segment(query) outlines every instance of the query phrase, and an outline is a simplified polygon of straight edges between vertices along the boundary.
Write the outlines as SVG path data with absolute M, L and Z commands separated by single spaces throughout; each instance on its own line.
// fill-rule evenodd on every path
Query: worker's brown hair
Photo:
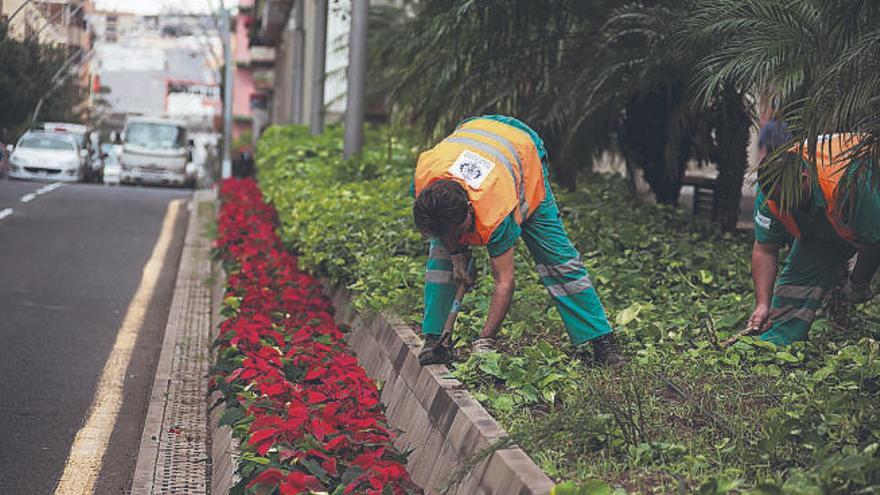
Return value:
M 453 228 L 463 223 L 467 217 L 469 200 L 465 189 L 459 184 L 453 180 L 443 179 L 431 183 L 422 190 L 416 199 L 413 209 L 413 214 L 416 227 L 422 232 L 433 237 L 440 237 L 446 234 Z

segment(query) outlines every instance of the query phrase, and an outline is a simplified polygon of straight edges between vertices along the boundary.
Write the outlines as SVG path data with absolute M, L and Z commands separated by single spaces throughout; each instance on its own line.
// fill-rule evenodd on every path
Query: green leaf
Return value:
M 782 489 L 775 485 L 769 484 L 759 484 L 753 489 L 748 492 L 749 495 L 784 495 Z
M 784 362 L 789 363 L 796 363 L 800 362 L 800 359 L 788 352 L 782 351 L 776 353 L 776 358 Z
M 513 410 L 515 402 L 513 396 L 506 394 L 502 394 L 497 396 L 492 399 L 492 407 L 497 410 L 503 412 L 509 412 Z
M 304 467 L 314 476 L 324 483 L 327 484 L 331 482 L 331 480 L 327 472 L 316 462 L 312 460 L 308 459 L 304 459 L 299 462 Z
M 224 412 L 221 417 L 219 421 L 219 425 L 222 426 L 227 425 L 231 426 L 233 425 L 245 417 L 244 410 L 239 407 L 228 407 Z
M 712 273 L 702 268 L 699 272 L 700 279 L 701 281 L 704 285 L 708 285 L 712 283 L 714 279 L 714 277 Z
M 627 325 L 636 319 L 641 311 L 642 311 L 643 307 L 640 303 L 636 302 L 618 313 L 615 320 L 618 326 L 622 327 Z
M 502 378 L 502 374 L 500 366 L 500 355 L 496 352 L 489 352 L 481 354 L 482 359 L 478 367 L 483 372 L 487 374 L 498 378 Z

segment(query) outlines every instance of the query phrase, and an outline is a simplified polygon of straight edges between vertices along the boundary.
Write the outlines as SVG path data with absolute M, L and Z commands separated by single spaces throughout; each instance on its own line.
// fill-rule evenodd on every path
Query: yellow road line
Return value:
M 118 331 L 115 343 L 101 375 L 85 424 L 78 432 L 71 447 L 63 473 L 55 491 L 55 495 L 83 495 L 93 493 L 95 482 L 102 466 L 104 456 L 122 404 L 125 376 L 138 335 L 142 326 L 173 236 L 173 229 L 181 207 L 182 200 L 174 200 L 169 203 L 163 222 L 160 234 L 152 253 L 143 270 L 142 278 Z

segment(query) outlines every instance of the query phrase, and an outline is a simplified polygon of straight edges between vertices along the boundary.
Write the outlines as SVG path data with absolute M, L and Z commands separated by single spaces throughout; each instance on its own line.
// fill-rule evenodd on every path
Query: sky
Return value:
M 198 12 L 202 13 L 216 9 L 219 4 L 218 0 L 95 0 L 96 9 L 103 10 L 112 10 L 126 12 L 132 12 L 140 14 L 155 14 L 161 12 L 165 7 L 172 6 L 178 11 L 182 10 L 188 12 Z M 227 5 L 237 4 L 236 0 L 225 0 Z

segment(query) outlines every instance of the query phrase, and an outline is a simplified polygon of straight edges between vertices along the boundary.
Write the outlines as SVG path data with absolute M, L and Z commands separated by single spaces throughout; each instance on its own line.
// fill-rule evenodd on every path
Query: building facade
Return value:
M 324 121 L 333 123 L 342 119 L 346 104 L 346 86 L 345 69 L 348 64 L 347 38 L 350 27 L 350 0 L 336 2 L 317 0 L 257 0 L 253 8 L 254 21 L 250 41 L 252 45 L 274 48 L 274 58 L 271 68 L 271 84 L 265 91 L 267 121 L 271 124 L 308 123 L 309 113 L 315 93 L 316 68 L 320 65 L 315 56 L 315 44 L 320 41 L 315 27 L 321 16 L 326 16 L 326 32 L 324 56 L 324 95 L 319 95 L 324 111 Z

